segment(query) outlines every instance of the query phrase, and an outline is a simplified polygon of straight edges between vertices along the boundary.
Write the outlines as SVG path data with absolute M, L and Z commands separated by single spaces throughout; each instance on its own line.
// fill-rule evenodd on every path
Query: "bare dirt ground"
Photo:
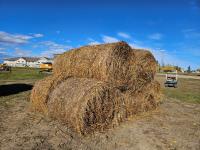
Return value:
M 23 92 L 0 98 L 1 103 L 0 108 L 0 150 L 39 149 L 43 150 L 48 149 L 63 149 L 67 150 L 74 149 L 89 149 L 87 150 L 98 149 L 100 150 L 105 149 L 112 150 L 116 149 L 123 150 L 129 149 L 138 150 L 161 150 L 165 149 L 176 150 L 200 150 L 200 104 L 188 103 L 173 99 L 166 99 L 157 110 L 152 111 L 130 119 L 118 126 L 103 133 L 96 133 L 86 137 L 82 137 L 72 132 L 59 122 L 50 119 L 43 116 L 38 113 L 31 112 L 29 109 L 29 99 L 30 91 L 25 91 Z

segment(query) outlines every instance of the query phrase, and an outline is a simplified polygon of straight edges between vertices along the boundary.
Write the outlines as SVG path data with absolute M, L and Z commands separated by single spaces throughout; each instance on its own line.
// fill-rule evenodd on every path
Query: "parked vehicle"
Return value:
M 0 64 L 0 71 L 11 71 L 11 67 L 9 66 L 6 65 L 8 64 Z
M 52 63 L 51 62 L 48 62 L 40 64 L 40 72 L 52 72 Z
M 165 87 L 172 87 L 177 88 L 178 86 L 178 78 L 177 71 L 172 71 L 174 72 L 168 72 L 166 75 L 166 80 L 164 84 L 165 84 Z

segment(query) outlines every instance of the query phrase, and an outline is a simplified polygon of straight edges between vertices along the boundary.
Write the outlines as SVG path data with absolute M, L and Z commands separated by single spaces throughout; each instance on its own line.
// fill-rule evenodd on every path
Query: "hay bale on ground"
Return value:
M 162 99 L 161 88 L 159 82 L 155 81 L 151 81 L 151 82 L 146 84 L 146 85 L 135 91 L 129 90 L 124 93 L 123 94 L 124 101 L 125 103 L 126 112 L 127 116 L 132 116 L 139 113 L 148 111 L 156 108 L 160 103 Z
M 101 81 L 112 83 L 117 86 L 123 86 L 127 84 L 129 80 L 133 79 L 129 77 L 127 73 L 128 73 L 129 66 L 128 65 L 129 61 L 128 60 L 130 57 L 134 57 L 134 54 L 132 52 L 132 56 L 130 56 L 131 47 L 126 43 L 124 42 L 117 42 L 119 43 L 106 44 L 91 46 L 87 46 L 75 49 L 70 50 L 61 55 L 56 58 L 53 67 L 53 73 L 56 74 L 63 73 L 67 76 L 71 76 L 85 78 L 94 78 Z
M 64 81 L 55 87 L 56 88 L 50 92 L 47 104 L 48 108 L 48 114 L 52 117 L 61 121 L 67 124 L 67 126 L 82 134 L 90 133 L 99 130 L 103 130 L 112 126 L 126 119 L 131 116 L 154 109 L 158 106 L 160 97 L 160 87 L 159 82 L 153 81 L 140 89 L 133 91 L 129 90 L 124 93 L 122 93 L 117 89 L 101 81 L 98 81 L 94 79 L 78 78 L 69 78 Z
M 142 79 L 149 82 L 155 79 L 154 78 L 154 77 L 156 73 L 157 64 L 155 59 L 151 52 L 146 50 L 134 50 L 134 52 L 136 60 L 135 59 L 136 65 L 136 70 L 137 74 L 136 78 L 141 80 Z
M 138 89 L 144 86 L 148 83 L 149 83 L 153 80 L 156 73 L 156 70 L 157 66 L 156 61 L 154 57 L 151 52 L 147 51 L 148 50 L 136 49 L 132 49 L 131 53 L 134 53 L 129 55 L 133 55 L 136 57 L 131 57 L 129 60 L 129 73 L 130 78 L 132 78 L 131 82 L 128 83 L 128 88 L 126 89 L 130 89 L 133 91 Z
M 50 76 L 49 76 L 35 83 L 34 88 L 32 90 L 30 98 L 31 103 L 31 107 L 32 109 L 46 114 L 47 112 L 47 102 L 50 92 L 51 94 L 52 89 L 54 89 L 58 84 L 62 82 L 68 78 L 67 76 L 63 76 L 63 74 L 56 74 L 58 75 Z
M 48 106 L 49 115 L 54 118 L 61 120 L 74 130 L 82 134 L 89 133 L 98 130 L 102 130 L 109 127 L 114 124 L 118 124 L 120 121 L 126 117 L 126 113 L 125 108 L 122 101 L 123 100 L 121 96 L 120 91 L 101 81 L 98 81 L 94 79 L 76 78 L 70 78 L 57 85 L 55 88 L 49 95 Z
M 108 82 L 112 84 L 120 89 L 125 90 L 131 87 L 137 89 L 140 85 L 151 81 L 154 77 L 156 69 L 156 63 L 155 59 L 152 54 L 148 51 L 135 49 L 131 49 L 131 48 L 127 43 L 123 42 L 117 42 L 119 43 L 106 44 L 91 46 L 87 46 L 76 49 L 73 49 L 64 53 L 56 58 L 53 66 L 54 74 L 64 73 L 67 76 L 71 76 L 83 78 L 93 78 L 101 81 Z
M 32 107 L 36 110 L 42 112 L 62 121 L 79 133 L 83 134 L 92 132 L 96 130 L 102 130 L 120 122 L 130 116 L 156 108 L 159 102 L 160 96 L 160 86 L 158 82 L 154 81 L 154 78 L 156 70 L 156 60 L 150 52 L 142 50 L 132 49 L 124 42 L 120 42 L 116 43 L 93 46 L 88 46 L 69 51 L 57 57 L 54 64 L 54 74 L 36 83 L 32 91 L 31 98 Z

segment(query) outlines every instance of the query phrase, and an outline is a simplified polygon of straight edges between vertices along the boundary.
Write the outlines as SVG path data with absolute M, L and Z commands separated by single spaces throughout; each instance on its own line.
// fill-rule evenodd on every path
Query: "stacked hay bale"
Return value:
M 129 75 L 129 59 L 135 56 L 132 52 L 132 56 L 130 56 L 130 52 L 132 51 L 131 47 L 127 44 L 123 42 L 118 42 L 120 43 L 105 44 L 103 45 L 87 46 L 76 49 L 72 49 L 57 57 L 54 64 L 53 69 L 54 74 L 58 74 L 63 73 L 67 76 L 71 76 L 85 78 L 93 78 L 102 81 L 111 83 L 115 86 L 118 87 L 126 85 L 128 85 L 129 80 L 133 80 L 132 79 Z
M 156 108 L 160 99 L 160 86 L 158 82 L 154 81 L 154 77 L 156 72 L 156 62 L 152 54 L 149 51 L 132 49 L 127 43 L 123 42 L 116 43 L 82 47 L 77 49 L 72 49 L 57 57 L 54 63 L 53 70 L 53 75 L 46 78 L 36 83 L 31 94 L 31 102 L 34 109 L 66 123 L 70 127 L 79 133 L 84 134 L 99 130 L 103 130 L 119 123 L 129 117 L 138 113 L 150 110 Z

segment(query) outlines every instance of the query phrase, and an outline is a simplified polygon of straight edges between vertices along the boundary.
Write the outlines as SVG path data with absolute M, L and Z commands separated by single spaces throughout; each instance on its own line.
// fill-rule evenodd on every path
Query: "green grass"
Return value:
M 156 80 L 158 80 L 161 84 L 162 90 L 166 98 L 174 98 L 182 101 L 194 103 L 200 103 L 200 80 L 194 79 L 182 79 L 180 78 L 178 82 L 178 88 L 174 88 L 164 87 L 165 76 L 156 76 Z M 39 73 L 39 69 L 27 68 L 12 68 L 12 72 L 10 73 L 0 72 L 0 84 L 15 83 L 24 82 L 28 84 L 34 84 L 34 82 L 47 76 L 49 76 L 47 74 Z
M 194 79 L 179 79 L 178 84 L 178 88 L 168 87 L 164 87 L 164 82 L 165 78 L 160 76 L 158 76 L 157 79 L 161 84 L 162 88 L 162 90 L 164 94 L 167 98 L 173 98 L 178 99 L 182 101 L 196 103 L 200 103 L 200 80 Z
M 31 68 L 19 68 L 15 67 L 14 69 L 13 67 L 11 72 L 0 72 L 0 80 L 22 80 L 37 79 L 41 79 L 45 77 L 46 76 L 48 75 L 41 73 L 39 73 L 39 69 Z
M 15 68 L 17 67 L 11 69 L 13 70 L 10 72 L 0 72 L 0 86 L 6 84 L 15 84 L 20 83 L 32 85 L 36 82 L 34 81 L 36 81 L 45 77 L 49 74 L 39 73 L 39 69 L 29 68 Z M 6 108 L 9 107 L 14 106 L 16 102 L 18 102 L 25 99 L 29 99 L 30 91 L 24 91 L 15 94 L 13 94 L 6 96 L 0 96 L 0 106 L 2 106 Z

